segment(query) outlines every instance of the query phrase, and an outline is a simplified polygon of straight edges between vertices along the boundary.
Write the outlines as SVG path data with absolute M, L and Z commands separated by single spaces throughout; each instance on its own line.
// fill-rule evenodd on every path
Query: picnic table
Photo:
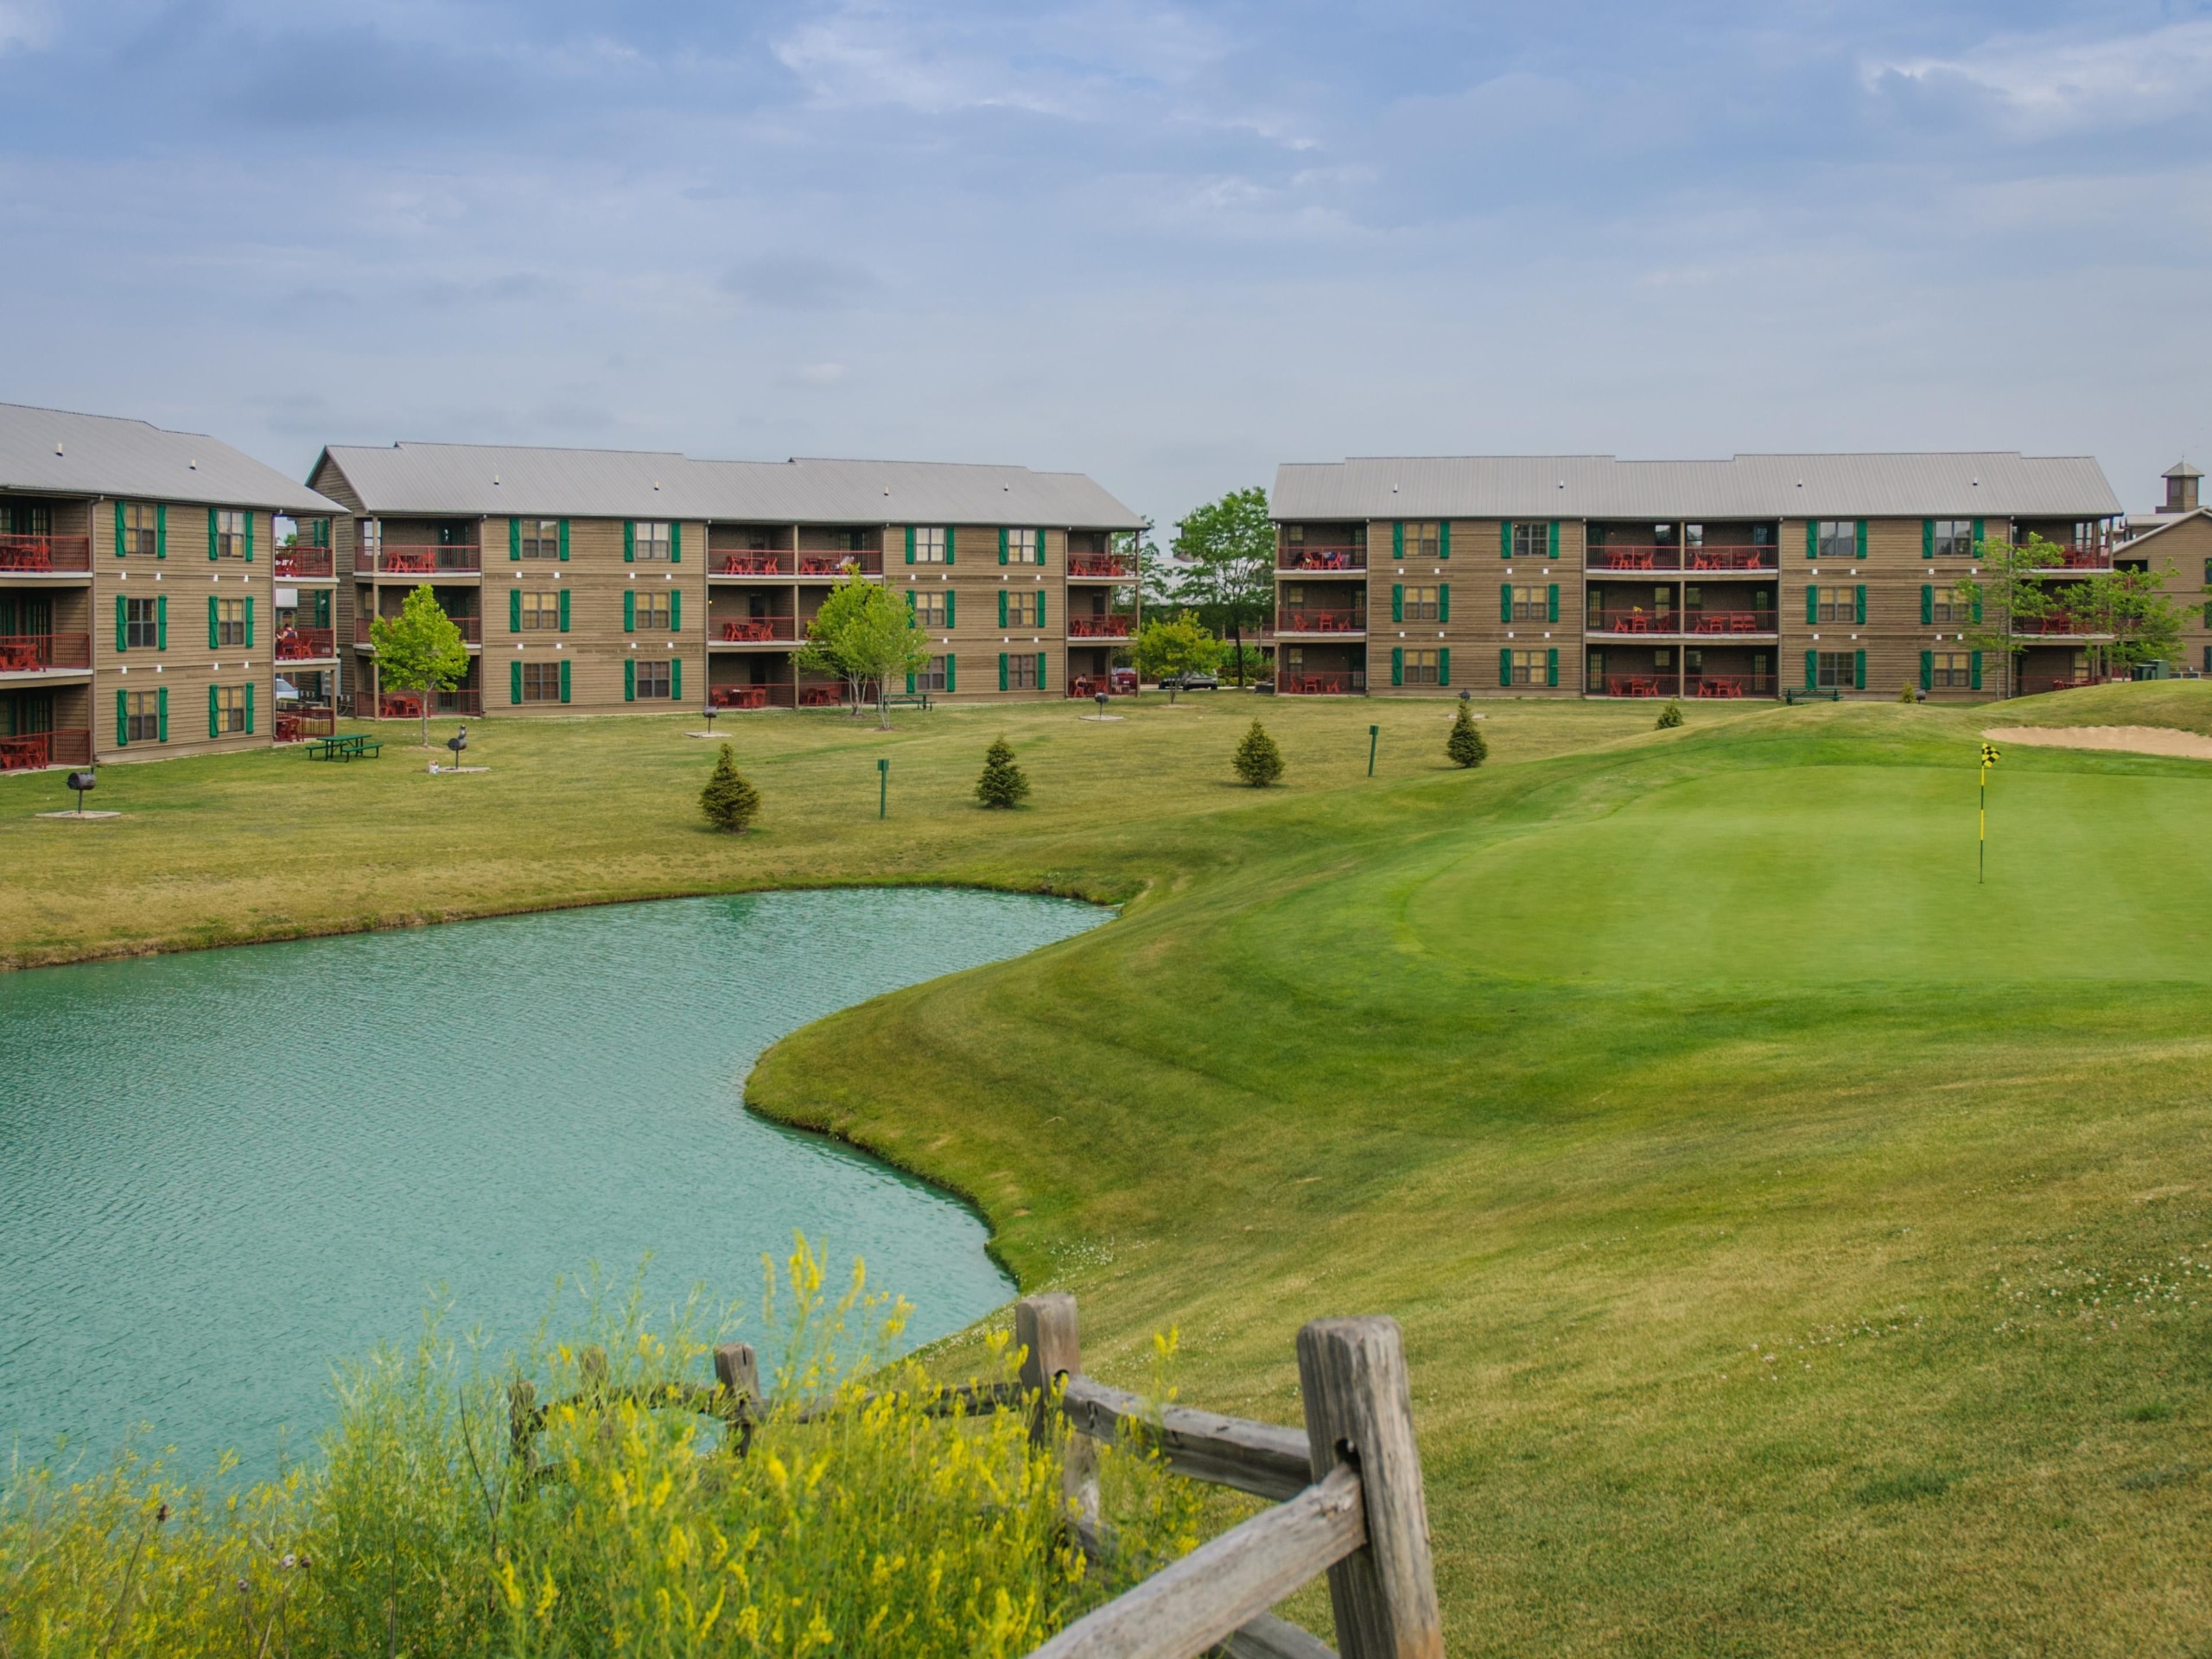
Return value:
M 842 700 L 841 691 L 837 687 L 826 685 L 808 685 L 798 688 L 798 706 L 804 708 L 838 707 Z
M 741 642 L 771 641 L 774 637 L 773 619 L 758 619 L 728 620 L 722 624 L 722 637 L 725 641 Z
M 315 739 L 308 742 L 305 750 L 308 758 L 316 760 L 342 760 L 349 762 L 354 758 L 380 758 L 382 741 L 357 734 Z
M 715 688 L 709 700 L 715 708 L 746 709 L 763 709 L 767 707 L 769 689 L 766 684 L 741 686 L 725 686 Z
M 41 769 L 48 764 L 49 738 L 46 733 L 22 736 L 0 738 L 0 772 L 21 770 Z
M 34 639 L 0 641 L 0 671 L 29 671 L 41 667 L 41 640 Z

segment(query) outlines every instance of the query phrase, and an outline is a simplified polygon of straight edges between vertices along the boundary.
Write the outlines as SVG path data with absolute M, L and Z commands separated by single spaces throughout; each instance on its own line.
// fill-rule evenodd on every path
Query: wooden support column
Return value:
M 1015 1338 L 1023 1351 L 1019 1379 L 1033 1397 L 1030 1433 L 1033 1444 L 1044 1444 L 1050 1437 L 1053 1420 L 1060 1414 L 1055 1395 L 1069 1378 L 1082 1375 L 1077 1305 L 1073 1296 L 1065 1293 L 1046 1293 L 1016 1302 Z M 1062 1473 L 1063 1497 L 1069 1520 L 1087 1554 L 1098 1548 L 1100 1501 L 1097 1449 L 1092 1437 L 1070 1427 Z
M 719 1387 L 729 1398 L 728 1419 L 741 1457 L 749 1451 L 754 1424 L 762 1414 L 756 1351 L 749 1344 L 740 1342 L 718 1345 L 714 1351 L 714 1364 Z
M 1297 1351 L 1314 1480 L 1321 1481 L 1340 1465 L 1351 1465 L 1360 1475 L 1367 1542 L 1327 1570 L 1338 1649 L 1343 1659 L 1441 1659 L 1444 1655 L 1419 1456 L 1411 1417 L 1408 1379 L 1398 1324 L 1386 1316 L 1323 1319 L 1308 1324 L 1298 1333 Z

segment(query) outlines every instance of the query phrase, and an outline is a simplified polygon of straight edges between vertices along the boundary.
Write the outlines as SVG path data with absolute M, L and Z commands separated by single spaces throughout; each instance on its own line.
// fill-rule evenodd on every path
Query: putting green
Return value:
M 2212 804 L 2212 769 L 2201 778 L 2011 768 L 1993 779 L 1987 885 L 1975 883 L 1975 772 L 1880 765 L 1726 772 L 1664 785 L 1596 820 L 1551 823 L 1472 853 L 1408 894 L 1401 925 L 1424 949 L 1494 973 L 1629 983 L 1840 983 L 1875 979 L 1958 984 L 2098 978 L 2212 979 L 2212 916 L 2183 897 L 2212 891 L 2212 839 L 2201 831 Z

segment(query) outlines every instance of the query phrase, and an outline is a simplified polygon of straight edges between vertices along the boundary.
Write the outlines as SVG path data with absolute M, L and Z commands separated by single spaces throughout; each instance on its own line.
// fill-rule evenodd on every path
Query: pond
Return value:
M 971 892 L 893 889 L 671 900 L 0 976 L 0 1449 L 51 1458 L 58 1436 L 98 1457 L 143 1422 L 197 1474 L 230 1447 L 251 1475 L 275 1469 L 282 1432 L 297 1455 L 327 1420 L 331 1363 L 415 1334 L 434 1289 L 446 1287 L 454 1330 L 480 1325 L 499 1348 L 526 1344 L 561 1274 L 574 1281 L 594 1262 L 625 1283 L 650 1253 L 646 1290 L 664 1307 L 702 1281 L 721 1297 L 757 1297 L 763 1252 L 782 1260 L 796 1228 L 826 1244 L 833 1269 L 864 1257 L 872 1283 L 914 1303 L 914 1341 L 957 1330 L 1011 1294 L 977 1217 L 951 1197 L 830 1141 L 778 1128 L 742 1109 L 741 1082 L 761 1049 L 804 1022 L 889 990 L 1031 950 L 1096 925 L 1107 912 L 1071 902 Z

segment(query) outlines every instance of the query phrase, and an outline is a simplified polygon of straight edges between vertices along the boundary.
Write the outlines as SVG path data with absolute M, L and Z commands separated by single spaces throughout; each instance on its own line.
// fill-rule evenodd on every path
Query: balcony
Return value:
M 1368 626 L 1364 610 L 1338 612 L 1293 609 L 1279 613 L 1275 631 L 1280 634 L 1363 634 Z
M 1277 692 L 1287 695 L 1350 695 L 1364 690 L 1364 676 L 1351 671 L 1324 671 L 1286 670 L 1278 674 Z
M 90 537 L 8 534 L 0 536 L 0 574 L 89 573 L 92 568 Z
M 481 547 L 477 545 L 420 544 L 386 544 L 364 551 L 357 565 L 357 574 L 367 573 L 378 576 L 422 576 L 455 573 L 480 573 L 481 569 Z
M 1071 580 L 1134 580 L 1138 574 L 1135 557 L 1127 553 L 1070 553 L 1068 563 L 1068 575 Z
M 2109 632 L 2097 630 L 2089 622 L 2067 615 L 2061 614 L 2046 617 L 2015 619 L 2011 630 L 2015 635 L 2069 638 L 2109 637 Z
M 1279 551 L 1277 569 L 1287 571 L 1364 571 L 1368 567 L 1365 546 L 1323 546 L 1312 544 L 1284 545 Z
M 335 710 L 326 707 L 303 707 L 291 710 L 279 709 L 275 719 L 274 742 L 283 744 L 334 735 Z
M 752 550 L 709 555 L 709 575 L 713 576 L 762 578 L 789 577 L 793 572 L 793 556 L 791 552 L 771 550 Z
M 276 549 L 273 556 L 273 573 L 279 579 L 330 578 L 334 575 L 334 550 L 326 546 L 295 545 Z
M 274 655 L 279 662 L 315 661 L 334 658 L 337 654 L 334 629 L 288 627 L 279 631 L 274 640 Z
M 1090 614 L 1071 614 L 1068 619 L 1066 633 L 1069 639 L 1118 639 L 1130 638 L 1135 622 L 1134 615 L 1126 613 L 1094 613 Z
M 50 766 L 91 764 L 92 758 L 92 734 L 87 730 L 57 730 L 42 733 L 0 738 L 0 772 L 42 769 Z
M 0 635 L 0 674 L 33 673 L 56 671 L 87 671 L 92 665 L 90 633 L 49 633 L 46 634 Z
M 861 575 L 880 575 L 884 568 L 880 551 L 856 550 L 810 552 L 800 552 L 798 556 L 798 575 L 803 579 L 838 579 L 845 575 L 849 569 L 856 569 Z
M 1684 695 L 1700 698 L 1738 698 L 1749 696 L 1773 696 L 1777 690 L 1777 677 L 1770 674 L 1704 674 L 1689 676 L 1686 683 Z
M 785 615 L 726 620 L 718 623 L 709 642 L 718 644 L 765 644 L 794 641 L 797 637 L 797 618 Z
M 1589 633 L 1631 636 L 1672 635 L 1681 632 L 1681 614 L 1671 611 L 1650 611 L 1634 609 L 1627 612 L 1592 612 L 1587 614 L 1585 631 Z
M 1772 572 L 1779 569 L 1778 548 L 1769 545 L 1710 545 L 1683 547 L 1675 545 L 1606 543 L 1590 548 L 1585 563 L 1590 570 L 1681 571 L 1710 574 L 1732 572 Z
M 375 719 L 418 719 L 423 716 L 426 696 L 430 703 L 429 713 L 434 715 L 456 715 L 481 716 L 483 710 L 481 690 L 471 688 L 424 693 L 414 691 L 385 691 L 378 693 Z
M 2113 569 L 2113 555 L 2110 546 L 2067 548 L 2062 550 L 2059 563 L 2034 567 L 2039 570 L 2072 570 L 2107 571 Z
M 1691 635 L 1770 634 L 1778 631 L 1773 610 L 1745 612 L 1719 612 L 1704 611 L 1688 613 L 1683 620 L 1682 632 Z

